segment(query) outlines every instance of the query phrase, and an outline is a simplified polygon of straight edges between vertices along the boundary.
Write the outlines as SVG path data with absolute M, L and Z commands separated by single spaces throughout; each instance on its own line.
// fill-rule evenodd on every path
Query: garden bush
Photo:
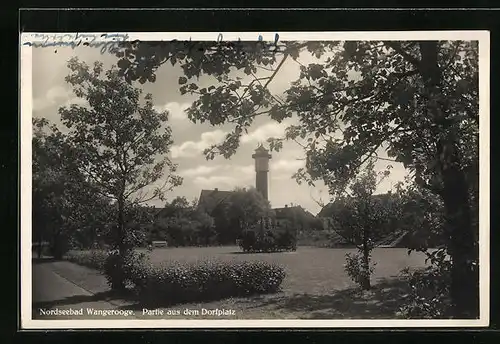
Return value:
M 241 238 L 239 242 L 239 246 L 246 252 L 253 251 L 256 249 L 257 243 L 257 236 L 255 232 L 253 231 L 245 231 L 244 233 L 243 231 Z
M 141 303 L 149 304 L 171 304 L 175 303 L 214 300 L 230 297 L 236 297 L 257 294 L 272 293 L 278 291 L 285 277 L 285 271 L 281 266 L 265 262 L 256 261 L 248 262 L 230 262 L 204 261 L 193 263 L 171 263 L 159 266 L 152 264 L 144 253 L 131 251 L 122 258 L 116 251 L 90 250 L 88 251 L 71 251 L 66 255 L 66 259 L 77 264 L 101 270 L 106 277 L 111 287 L 120 285 L 120 281 L 124 281 L 127 288 L 133 291 Z
M 278 252 L 283 251 L 296 250 L 296 239 L 294 235 L 288 231 L 283 231 L 275 233 L 271 231 L 261 234 L 251 230 L 243 232 L 243 233 L 239 242 L 239 245 L 244 252 Z
M 400 309 L 399 315 L 404 318 L 411 319 L 427 319 L 446 318 L 451 317 L 451 301 L 449 288 L 451 284 L 451 278 L 449 266 L 431 266 L 427 268 L 411 271 L 407 268 L 403 270 L 402 275 L 408 282 L 410 292 L 407 298 L 407 302 Z
M 70 240 L 67 235 L 63 234 L 59 234 L 55 237 L 53 241 L 49 247 L 49 254 L 55 258 L 56 260 L 60 260 L 63 259 L 64 255 L 71 249 L 71 245 Z
M 146 255 L 132 250 L 122 255 L 121 256 L 117 250 L 110 252 L 106 258 L 103 268 L 103 271 L 107 279 L 109 286 L 114 290 L 122 288 L 134 283 L 133 282 L 142 271 L 146 269 L 148 261 Z
M 431 265 L 421 269 L 412 269 L 407 268 L 402 271 L 402 275 L 407 281 L 410 290 L 406 298 L 406 302 L 402 306 L 398 315 L 404 318 L 411 319 L 420 319 L 453 318 L 456 316 L 452 301 L 451 292 L 453 262 L 447 253 L 447 249 L 445 247 L 435 250 L 422 250 L 427 257 L 425 262 Z M 478 318 L 479 314 L 479 300 L 476 300 L 477 309 L 470 309 L 469 314 L 460 316 L 466 318 Z M 479 274 L 479 266 L 477 261 L 472 261 L 471 266 L 473 272 Z
M 76 250 L 74 251 L 70 251 L 66 254 L 65 259 L 76 264 L 99 270 L 105 275 L 109 285 L 113 288 L 121 284 L 120 281 L 125 281 L 125 285 L 130 284 L 131 280 L 131 276 L 136 276 L 138 270 L 145 268 L 147 261 L 146 255 L 132 250 L 127 253 L 123 257 L 118 254 L 118 251 L 96 250 L 90 250 L 80 251 Z
M 90 250 L 80 251 L 76 250 L 74 251 L 70 251 L 65 255 L 65 259 L 76 264 L 84 266 L 95 269 L 102 270 L 104 269 L 104 265 L 109 254 L 106 250 Z
M 268 252 L 272 252 L 277 251 L 279 250 L 276 244 L 276 241 L 272 232 L 267 232 L 262 236 L 258 236 L 257 243 L 257 248 L 259 251 Z
M 131 278 L 135 292 L 140 301 L 145 304 L 162 305 L 185 302 L 197 302 L 215 300 L 230 297 L 239 297 L 256 294 L 272 293 L 278 291 L 285 277 L 285 272 L 282 267 L 265 262 L 227 262 L 205 261 L 191 264 L 172 263 L 164 266 L 157 266 L 147 263 L 140 268 L 132 271 Z
M 277 236 L 276 241 L 276 246 L 279 248 L 287 250 L 296 250 L 297 244 L 297 240 L 295 236 L 289 231 L 283 231 Z
M 344 270 L 354 283 L 365 289 L 369 288 L 370 284 L 370 280 L 372 275 L 374 271 L 374 267 L 375 263 L 370 263 L 371 259 L 369 257 L 368 267 L 364 264 L 363 260 L 363 256 L 359 253 L 345 253 L 346 261 L 344 266 Z

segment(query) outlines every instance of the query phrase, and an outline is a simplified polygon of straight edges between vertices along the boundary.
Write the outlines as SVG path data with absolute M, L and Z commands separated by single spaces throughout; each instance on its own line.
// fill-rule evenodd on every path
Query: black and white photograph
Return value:
M 22 327 L 28 328 L 343 327 L 421 327 L 488 326 L 489 309 L 489 33 L 484 31 L 386 32 L 40 33 L 21 34 L 21 282 Z

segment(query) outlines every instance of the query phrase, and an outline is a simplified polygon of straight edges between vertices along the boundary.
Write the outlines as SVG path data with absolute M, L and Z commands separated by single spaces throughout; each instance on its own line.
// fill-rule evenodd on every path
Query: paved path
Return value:
M 33 311 L 32 315 L 34 319 L 56 319 L 60 320 L 67 319 L 122 319 L 125 317 L 118 315 L 89 315 L 87 312 L 97 310 L 112 310 L 115 312 L 128 312 L 120 309 L 120 307 L 104 300 L 103 295 L 93 294 L 55 272 L 49 261 L 44 263 L 33 264 L 33 274 L 32 285 Z M 46 314 L 51 312 L 57 312 L 60 314 Z

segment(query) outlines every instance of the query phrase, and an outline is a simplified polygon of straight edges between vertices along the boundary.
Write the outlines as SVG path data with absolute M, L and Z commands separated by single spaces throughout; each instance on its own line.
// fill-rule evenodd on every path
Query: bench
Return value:
M 162 247 L 167 247 L 167 241 L 152 241 L 151 245 L 153 248 Z

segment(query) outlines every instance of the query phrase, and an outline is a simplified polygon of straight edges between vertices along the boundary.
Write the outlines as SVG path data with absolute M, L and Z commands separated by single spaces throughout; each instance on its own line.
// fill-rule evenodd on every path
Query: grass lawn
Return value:
M 245 254 L 237 247 L 208 247 L 206 248 L 159 248 L 150 253 L 151 261 L 157 265 L 168 261 L 191 262 L 210 259 L 225 260 L 263 260 L 280 264 L 286 269 L 287 276 L 282 286 L 282 292 L 270 295 L 262 295 L 245 298 L 235 298 L 205 303 L 176 305 L 169 308 L 164 308 L 164 315 L 157 318 L 181 319 L 185 318 L 232 319 L 301 319 L 394 318 L 407 293 L 407 285 L 396 277 L 404 267 L 418 268 L 425 266 L 425 256 L 418 253 L 407 254 L 407 249 L 383 248 L 374 249 L 373 261 L 377 263 L 372 282 L 375 288 L 368 292 L 360 292 L 344 271 L 345 254 L 355 250 L 306 247 L 299 247 L 296 252 Z M 62 261 L 56 268 L 60 274 L 96 294 L 96 299 L 101 295 L 109 301 L 110 297 L 104 276 L 98 274 L 93 270 Z M 202 315 L 202 309 L 223 309 L 234 310 L 234 314 L 227 316 L 218 316 Z M 142 317 L 143 306 L 117 300 L 116 306 L 126 309 L 135 308 L 137 316 Z M 199 315 L 185 315 L 185 310 L 198 311 Z M 156 318 L 149 316 L 143 316 L 147 318 Z
M 154 249 L 150 256 L 151 262 L 159 264 L 168 261 L 191 262 L 210 259 L 225 260 L 261 260 L 281 264 L 286 270 L 287 276 L 282 286 L 284 293 L 297 293 L 320 294 L 328 293 L 332 291 L 352 287 L 353 283 L 344 271 L 345 254 L 349 252 L 355 252 L 355 249 L 339 249 L 308 247 L 298 247 L 297 251 L 293 252 L 267 253 L 248 254 L 242 253 L 240 247 L 210 247 L 194 248 L 162 248 Z M 377 263 L 375 267 L 374 281 L 395 277 L 406 267 L 425 267 L 425 255 L 414 252 L 408 255 L 406 249 L 390 248 L 378 248 L 373 251 L 373 261 Z

